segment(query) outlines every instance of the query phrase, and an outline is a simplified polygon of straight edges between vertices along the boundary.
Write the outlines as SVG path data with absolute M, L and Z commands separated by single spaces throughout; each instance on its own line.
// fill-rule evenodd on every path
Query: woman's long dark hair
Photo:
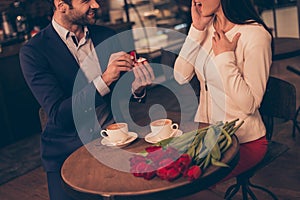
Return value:
M 270 34 L 273 37 L 272 31 L 271 31 L 258 14 L 254 7 L 254 6 L 251 0 L 221 0 L 221 3 L 224 14 L 227 19 L 233 23 L 238 24 L 247 24 L 256 23 L 254 22 L 261 24 Z M 273 38 L 272 41 L 272 51 L 274 50 L 273 47 Z

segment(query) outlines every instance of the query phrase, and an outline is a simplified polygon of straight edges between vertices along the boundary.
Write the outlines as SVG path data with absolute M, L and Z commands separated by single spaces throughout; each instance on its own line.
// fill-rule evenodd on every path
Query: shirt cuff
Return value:
M 133 98 L 137 100 L 138 103 L 139 101 L 139 104 L 146 95 L 146 89 L 143 90 L 143 94 L 141 96 L 137 96 L 134 92 L 133 89 L 131 89 L 132 91 Z
M 207 27 L 204 29 L 206 30 L 200 31 L 197 29 L 192 25 L 191 25 L 188 35 L 188 36 L 191 40 L 196 41 L 198 42 L 203 40 L 205 37 L 207 33 L 206 34 L 207 30 L 206 31 Z
M 101 96 L 104 96 L 110 92 L 110 89 L 109 88 L 103 80 L 101 76 L 98 76 L 97 78 L 93 80 L 93 84 L 94 84 L 97 90 Z

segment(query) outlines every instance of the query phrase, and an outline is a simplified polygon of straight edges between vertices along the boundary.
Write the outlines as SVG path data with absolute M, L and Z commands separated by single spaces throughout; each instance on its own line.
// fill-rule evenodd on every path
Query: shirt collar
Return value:
M 53 19 L 52 20 L 52 24 L 54 28 L 59 35 L 59 36 L 65 40 L 69 37 L 71 32 L 59 24 Z M 84 31 L 85 39 L 89 38 L 89 31 L 87 27 L 88 26 L 84 26 Z M 73 34 L 75 35 L 74 32 Z
M 89 36 L 89 31 L 87 27 L 88 26 L 84 26 L 84 34 L 86 39 L 87 39 L 91 36 Z

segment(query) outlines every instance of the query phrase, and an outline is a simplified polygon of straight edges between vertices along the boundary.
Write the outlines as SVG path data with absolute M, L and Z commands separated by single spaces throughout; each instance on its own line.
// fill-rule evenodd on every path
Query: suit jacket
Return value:
M 113 121 L 110 106 L 110 95 L 102 96 L 97 92 L 93 83 L 89 83 L 80 68 L 72 54 L 56 32 L 51 24 L 36 35 L 20 49 L 20 63 L 26 81 L 35 97 L 48 116 L 48 121 L 41 137 L 41 151 L 42 161 L 46 171 L 56 171 L 60 169 L 65 159 L 74 151 L 84 143 L 94 139 L 95 134 L 99 134 L 100 129 Z M 105 71 L 110 54 L 121 50 L 117 40 L 105 40 L 116 33 L 108 28 L 100 26 L 88 26 L 89 32 L 97 53 L 102 71 Z

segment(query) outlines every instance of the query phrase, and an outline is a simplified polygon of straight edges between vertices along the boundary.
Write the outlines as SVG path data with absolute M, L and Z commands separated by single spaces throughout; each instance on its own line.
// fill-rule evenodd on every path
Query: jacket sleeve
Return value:
M 202 41 L 205 39 L 207 33 L 206 32 L 207 30 L 202 31 L 198 31 L 197 29 L 192 26 L 190 27 L 189 33 L 176 60 L 174 67 L 174 77 L 176 81 L 180 84 L 184 84 L 189 82 L 193 77 L 195 73 L 194 70 L 195 62 L 200 49 Z
M 95 86 L 91 83 L 87 84 L 83 76 L 78 75 L 78 90 L 71 88 L 67 91 L 63 88 L 62 83 L 58 80 L 57 76 L 53 70 L 51 70 L 50 64 L 46 56 L 43 55 L 40 50 L 36 49 L 33 45 L 27 44 L 20 49 L 20 63 L 26 81 L 34 96 L 47 113 L 49 122 L 53 127 L 71 132 L 75 126 L 73 118 L 73 108 L 76 108 L 78 114 L 80 113 L 88 115 L 95 109 L 89 105 L 95 105 L 96 107 L 100 105 L 105 105 L 107 101 L 104 99 L 107 97 L 103 97 L 97 93 Z M 96 104 L 91 104 L 96 100 Z M 68 78 L 72 75 L 67 75 Z

